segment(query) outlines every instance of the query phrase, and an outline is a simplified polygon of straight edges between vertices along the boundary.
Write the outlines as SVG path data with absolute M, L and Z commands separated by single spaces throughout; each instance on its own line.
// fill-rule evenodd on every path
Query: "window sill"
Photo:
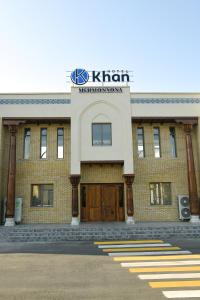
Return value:
M 53 206 L 31 206 L 30 208 L 31 210 L 40 209 L 44 209 L 53 208 Z
M 156 207 L 171 207 L 174 205 L 172 204 L 150 204 L 149 207 L 153 207 L 151 208 Z
M 91 145 L 94 147 L 107 147 L 112 146 L 112 144 L 106 145 L 102 144 L 104 145 Z

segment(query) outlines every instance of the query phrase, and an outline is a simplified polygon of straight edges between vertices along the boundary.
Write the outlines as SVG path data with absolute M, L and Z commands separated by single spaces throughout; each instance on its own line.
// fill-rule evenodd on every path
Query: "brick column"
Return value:
M 15 125 L 9 125 L 8 127 L 10 135 L 9 157 L 8 179 L 7 186 L 7 195 L 6 214 L 6 219 L 5 226 L 11 226 L 15 225 L 14 219 L 15 209 L 15 184 L 16 164 L 16 140 L 17 126 Z
M 72 218 L 71 225 L 79 225 L 79 217 L 78 219 L 79 214 L 78 197 L 78 184 L 79 186 L 81 176 L 79 175 L 71 175 L 70 177 L 70 181 L 72 185 Z
M 189 198 L 190 202 L 191 218 L 191 222 L 199 222 L 199 205 L 197 187 L 195 169 L 193 153 L 192 138 L 192 131 L 193 125 L 191 124 L 184 124 L 185 137 L 186 141 L 186 148 L 187 162 L 188 182 Z
M 133 195 L 133 189 L 132 185 L 134 180 L 135 175 L 133 174 L 124 174 L 125 185 L 126 193 L 126 198 L 127 216 L 126 223 L 129 224 L 134 224 L 134 212 Z

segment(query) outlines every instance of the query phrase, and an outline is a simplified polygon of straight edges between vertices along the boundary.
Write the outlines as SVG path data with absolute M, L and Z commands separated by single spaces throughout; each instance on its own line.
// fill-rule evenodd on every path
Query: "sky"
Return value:
M 66 82 L 66 71 L 73 70 L 78 67 L 88 70 L 125 69 L 133 70 L 134 80 L 131 86 L 131 90 L 137 92 L 200 92 L 200 0 L 0 0 L 0 93 L 31 92 L 67 92 L 70 84 Z

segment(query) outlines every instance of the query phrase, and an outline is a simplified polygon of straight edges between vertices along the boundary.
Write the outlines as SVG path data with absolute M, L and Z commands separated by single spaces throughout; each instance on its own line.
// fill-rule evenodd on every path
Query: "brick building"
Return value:
M 174 221 L 179 220 L 177 195 L 189 195 L 191 214 L 191 222 L 199 222 L 199 208 L 200 180 L 199 176 L 200 134 L 199 128 L 200 106 L 200 95 L 192 93 L 131 93 L 129 87 L 116 88 L 89 88 L 85 89 L 73 87 L 70 93 L 12 94 L 0 94 L 0 197 L 2 204 L 6 202 L 6 225 L 13 225 L 15 198 L 20 196 L 23 200 L 22 223 L 70 223 L 76 226 L 79 222 L 118 221 L 125 221 L 130 224 L 136 221 Z

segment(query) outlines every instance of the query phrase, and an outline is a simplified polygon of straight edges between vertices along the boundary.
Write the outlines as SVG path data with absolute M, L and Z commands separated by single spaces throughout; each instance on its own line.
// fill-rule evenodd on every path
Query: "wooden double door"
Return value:
M 81 184 L 81 221 L 124 221 L 124 193 L 123 184 Z

